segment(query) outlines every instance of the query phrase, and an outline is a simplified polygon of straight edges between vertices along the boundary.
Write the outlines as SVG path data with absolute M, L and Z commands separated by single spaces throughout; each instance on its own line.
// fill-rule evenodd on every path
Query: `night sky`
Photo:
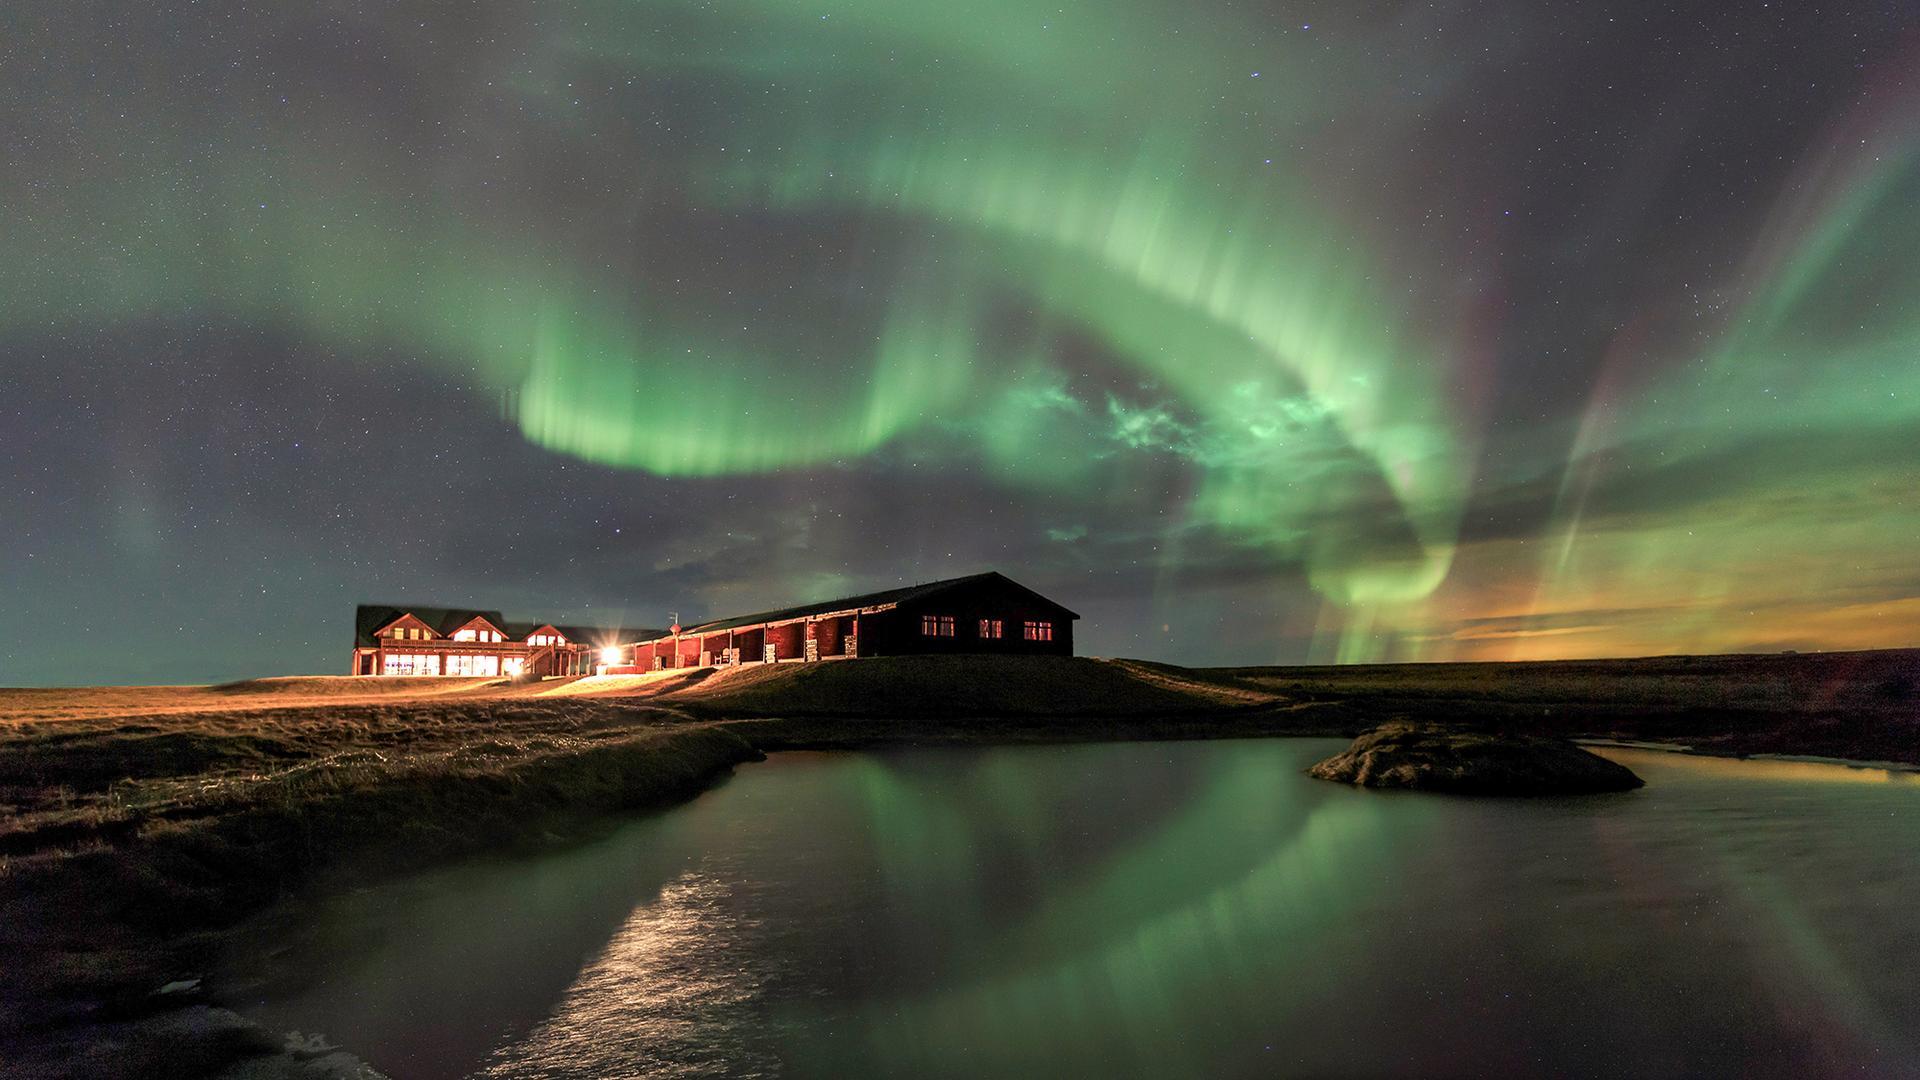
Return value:
M 510 616 L 657 625 L 997 568 L 1079 610 L 1081 651 L 1199 663 L 1586 656 L 1920 645 L 1920 8 L 1910 2 L 1224 3 L 1216 0 L 345 3 L 9 3 L 0 31 L 0 684 L 183 682 L 345 669 L 357 601 L 498 607 Z

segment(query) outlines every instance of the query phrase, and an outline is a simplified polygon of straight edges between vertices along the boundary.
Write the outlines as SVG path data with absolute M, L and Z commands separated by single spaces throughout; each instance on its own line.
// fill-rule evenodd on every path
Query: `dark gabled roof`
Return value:
M 446 637 L 476 618 L 484 618 L 504 631 L 508 628 L 499 611 L 382 604 L 356 606 L 355 645 L 369 647 L 379 644 L 373 634 L 409 613 L 427 624 L 439 636 Z
M 669 631 L 659 628 L 611 627 L 552 624 L 569 643 L 588 644 L 601 647 L 629 645 L 665 636 Z
M 938 594 L 952 589 L 990 582 L 1010 586 L 1056 609 L 1069 619 L 1079 619 L 1078 615 L 1054 601 L 996 572 L 982 573 L 871 593 L 711 621 L 683 629 L 682 636 L 711 633 L 744 626 L 775 622 L 815 615 L 905 603 Z M 666 636 L 664 631 L 654 636 Z

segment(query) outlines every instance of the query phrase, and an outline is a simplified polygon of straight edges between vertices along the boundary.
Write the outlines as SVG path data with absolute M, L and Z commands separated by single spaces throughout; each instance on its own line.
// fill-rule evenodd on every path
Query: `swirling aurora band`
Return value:
M 1781 570 L 1811 575 L 1829 613 L 1878 605 L 1880 637 L 1828 626 L 1830 644 L 1878 644 L 1920 625 L 1919 602 L 1892 563 L 1920 531 L 1912 490 L 1920 441 L 1920 258 L 1914 93 L 1898 81 L 1871 83 L 1783 182 L 1742 266 L 1709 285 L 1721 303 L 1683 334 L 1660 304 L 1606 342 L 1578 425 L 1527 417 L 1494 389 L 1524 359 L 1477 323 L 1501 279 L 1486 239 L 1423 225 L 1392 197 L 1421 185 L 1403 170 L 1363 185 L 1358 169 L 1415 149 L 1440 105 L 1328 94 L 1347 73 L 1417 63 L 1442 102 L 1513 55 L 1436 52 L 1392 10 L 1357 12 L 1318 32 L 1310 18 L 1252 18 L 1161 3 L 894 5 L 847 1 L 809 4 L 578 3 L 466 33 L 451 16 L 400 10 L 351 22 L 385 51 L 391 131 L 353 111 L 351 86 L 318 74 L 223 98 L 220 112 L 196 116 L 179 93 L 141 93 L 185 76 L 162 63 L 82 87 L 47 49 L 21 112 L 44 119 L 61 93 L 90 107 L 46 172 L 13 189 L 0 251 L 0 335 L 13 339 L 180 313 L 287 330 L 342 359 L 399 349 L 504 413 L 538 447 L 600 465 L 686 480 L 802 472 L 859 463 L 981 478 L 1013 500 L 1044 499 L 1095 515 L 1123 492 L 1158 484 L 1167 508 L 1155 574 L 1178 579 L 1180 551 L 1207 546 L 1304 578 L 1321 600 L 1313 652 L 1342 660 L 1769 645 L 1779 629 L 1732 618 L 1743 604 L 1788 609 Z M 1540 521 L 1489 537 L 1475 511 L 1524 502 L 1550 490 Z M 1519 422 L 1545 441 L 1574 429 L 1561 460 L 1512 452 L 1503 431 Z M 251 28 L 290 43 L 317 25 L 289 16 Z M 1715 468 L 1723 482 L 1682 497 L 1667 488 Z M 323 103 L 283 115 L 293 95 Z

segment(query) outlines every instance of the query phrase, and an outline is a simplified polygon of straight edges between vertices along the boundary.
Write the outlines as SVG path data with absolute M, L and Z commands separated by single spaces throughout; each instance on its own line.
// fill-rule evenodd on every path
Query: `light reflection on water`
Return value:
M 1299 770 L 1343 745 L 1318 739 L 776 755 L 690 805 L 559 856 L 456 868 L 329 903 L 316 925 L 322 983 L 270 996 L 253 1014 L 281 1027 L 323 1031 L 395 1076 L 556 1077 L 762 1075 L 963 1075 L 1584 1074 L 1911 1075 L 1919 1004 L 1920 789 L 1911 775 L 1796 763 L 1723 762 L 1608 748 L 1648 779 L 1647 789 L 1613 797 L 1512 802 L 1356 791 L 1304 778 Z

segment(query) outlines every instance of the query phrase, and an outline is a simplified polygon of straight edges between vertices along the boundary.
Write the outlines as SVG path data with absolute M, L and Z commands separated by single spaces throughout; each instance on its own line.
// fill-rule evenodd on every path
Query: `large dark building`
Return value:
M 993 653 L 1033 655 L 1072 655 L 1074 612 L 997 572 L 981 574 L 717 620 L 674 630 L 635 645 L 625 669 L 638 671 L 762 662 L 808 661 L 909 654 Z

